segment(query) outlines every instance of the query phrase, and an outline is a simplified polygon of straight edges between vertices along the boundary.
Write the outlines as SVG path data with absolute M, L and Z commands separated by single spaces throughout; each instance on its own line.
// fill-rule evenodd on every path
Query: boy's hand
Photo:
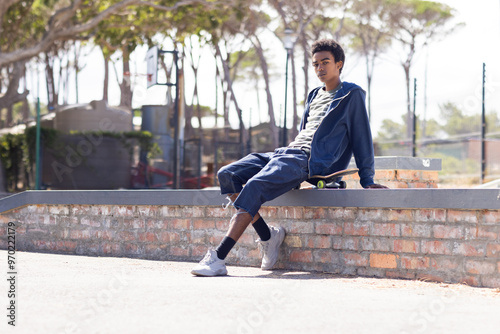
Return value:
M 389 189 L 388 187 L 380 184 L 372 184 L 368 186 L 364 189 Z

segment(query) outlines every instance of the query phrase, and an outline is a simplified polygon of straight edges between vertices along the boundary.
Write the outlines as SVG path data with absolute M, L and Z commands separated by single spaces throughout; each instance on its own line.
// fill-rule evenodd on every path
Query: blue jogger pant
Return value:
M 229 194 L 240 193 L 233 205 L 238 209 L 242 209 L 254 216 L 256 215 L 262 204 L 279 196 L 298 186 L 308 178 L 308 161 L 309 157 L 307 153 L 300 149 L 286 148 L 277 148 L 274 152 L 264 153 L 252 153 L 239 160 L 221 168 L 218 173 L 218 177 L 222 194 Z

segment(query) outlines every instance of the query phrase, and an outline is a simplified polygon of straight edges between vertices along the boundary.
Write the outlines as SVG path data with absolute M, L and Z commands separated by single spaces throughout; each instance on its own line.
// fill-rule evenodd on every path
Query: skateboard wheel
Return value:
M 339 187 L 340 189 L 344 189 L 347 188 L 347 185 L 345 181 L 339 181 Z
M 325 182 L 323 180 L 319 180 L 317 183 L 317 188 L 322 189 L 325 187 Z

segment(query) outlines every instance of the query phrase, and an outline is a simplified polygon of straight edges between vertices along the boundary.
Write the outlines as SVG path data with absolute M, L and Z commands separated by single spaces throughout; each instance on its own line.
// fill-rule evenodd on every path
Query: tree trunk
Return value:
M 264 77 L 266 97 L 267 97 L 268 111 L 270 121 L 269 122 L 269 126 L 271 133 L 271 141 L 273 147 L 278 147 L 279 137 L 279 130 L 276 124 L 272 96 L 270 89 L 270 85 L 268 65 L 259 39 L 255 35 L 255 41 L 253 44 L 254 46 L 260 61 L 260 63 Z
M 108 95 L 109 87 L 109 57 L 106 56 L 103 51 L 104 63 L 104 72 L 103 91 L 103 96 L 102 100 L 108 103 L 109 99 Z
M 130 55 L 127 49 L 123 47 L 122 51 L 123 57 L 123 77 L 122 82 L 120 85 L 121 98 L 120 99 L 120 106 L 125 107 L 131 109 L 132 107 L 132 96 L 131 83 L 130 62 L 129 64 L 130 59 Z
M 58 94 L 55 87 L 53 60 L 54 58 L 46 52 L 45 55 L 45 66 L 46 82 L 47 94 L 48 108 L 49 112 L 53 112 L 58 102 Z
M 0 99 L 0 111 L 5 108 L 7 110 L 5 126 L 7 127 L 12 125 L 12 121 L 13 117 L 12 112 L 12 106 L 17 103 L 23 101 L 29 93 L 29 91 L 25 89 L 23 93 L 19 93 L 19 87 L 20 81 L 25 71 L 25 64 L 24 60 L 13 64 L 12 70 L 9 74 L 9 84 L 5 93 Z

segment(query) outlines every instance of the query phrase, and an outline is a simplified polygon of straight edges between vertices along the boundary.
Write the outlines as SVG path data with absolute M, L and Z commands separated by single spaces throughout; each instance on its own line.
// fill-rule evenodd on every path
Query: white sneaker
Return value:
M 269 240 L 265 241 L 257 240 L 263 256 L 261 267 L 262 270 L 270 270 L 276 263 L 278 259 L 279 253 L 279 249 L 285 237 L 285 230 L 281 227 L 276 227 L 270 226 L 271 236 Z
M 208 250 L 205 256 L 199 263 L 197 266 L 195 266 L 191 272 L 191 274 L 199 276 L 218 276 L 227 275 L 227 271 L 225 261 L 218 258 L 217 253 L 213 248 Z

